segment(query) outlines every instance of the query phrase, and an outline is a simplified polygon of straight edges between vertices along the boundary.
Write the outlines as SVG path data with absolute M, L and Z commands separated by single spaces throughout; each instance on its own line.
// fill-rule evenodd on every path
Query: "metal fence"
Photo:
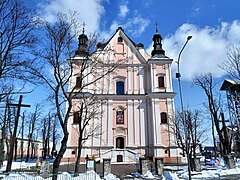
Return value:
M 1 175 L 0 173 L 0 180 L 36 180 L 51 180 L 53 176 L 53 174 L 46 174 L 28 173 L 14 173 L 6 174 L 2 173 Z M 77 174 L 78 175 L 74 174 L 66 173 L 58 174 L 57 177 L 58 180 L 97 180 L 101 179 L 99 175 L 96 173 L 92 171 L 89 171 L 89 172 Z

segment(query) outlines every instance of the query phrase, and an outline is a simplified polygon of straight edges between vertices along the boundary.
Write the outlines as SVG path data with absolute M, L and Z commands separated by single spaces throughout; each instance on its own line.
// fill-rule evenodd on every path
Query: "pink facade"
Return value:
M 93 118 L 90 126 L 93 127 L 99 123 L 99 136 L 89 138 L 83 145 L 81 156 L 83 160 L 86 155 L 97 157 L 101 159 L 110 157 L 112 162 L 136 162 L 141 156 L 160 157 L 164 157 L 165 162 L 171 162 L 175 161 L 178 153 L 176 146 L 174 134 L 169 133 L 174 119 L 174 93 L 172 87 L 171 66 L 172 60 L 165 55 L 165 51 L 162 49 L 161 38 L 157 31 L 153 37 L 154 45 L 154 49 L 151 56 L 146 53 L 142 44 L 135 44 L 124 32 L 122 28 L 118 28 L 116 32 L 108 42 L 97 49 L 92 58 L 96 57 L 106 64 L 110 63 L 118 64 L 113 72 L 83 90 L 84 92 L 93 93 L 102 103 L 97 107 L 100 113 Z M 73 124 L 73 116 L 69 121 L 69 136 L 68 147 L 64 157 L 74 160 L 76 157 L 78 134 L 78 129 L 77 125 Z M 75 71 L 73 76 L 69 85 L 69 91 L 76 85 L 76 78 L 79 72 L 78 62 L 82 60 L 81 56 L 76 55 L 73 59 L 75 63 Z M 102 67 L 95 69 L 96 74 L 90 74 L 86 81 L 90 81 L 98 76 L 97 74 L 103 74 L 106 69 Z M 74 105 L 73 110 L 75 112 L 80 103 L 81 99 L 73 99 Z

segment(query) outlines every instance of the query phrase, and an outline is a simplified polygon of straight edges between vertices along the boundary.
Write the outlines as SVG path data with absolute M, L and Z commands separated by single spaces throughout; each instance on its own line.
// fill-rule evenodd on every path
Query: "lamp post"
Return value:
M 188 168 L 189 180 L 191 180 L 191 170 L 190 163 L 189 150 L 188 139 L 189 141 L 188 136 L 187 129 L 185 119 L 184 109 L 183 102 L 182 91 L 181 82 L 180 65 L 180 61 L 181 55 L 184 49 L 189 41 L 192 37 L 193 36 L 188 36 L 186 41 L 179 53 L 177 63 L 176 61 L 177 65 L 177 70 L 178 70 L 176 74 L 176 78 L 178 79 L 179 90 L 180 96 L 180 102 L 182 114 L 182 119 L 184 128 L 185 138 L 186 153 Z

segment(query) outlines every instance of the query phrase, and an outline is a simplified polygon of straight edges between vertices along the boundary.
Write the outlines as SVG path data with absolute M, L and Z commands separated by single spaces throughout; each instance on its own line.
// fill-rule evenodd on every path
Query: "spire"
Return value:
M 156 21 L 156 32 L 158 35 L 158 25 Z
M 161 55 L 159 56 L 164 55 L 165 57 L 165 52 L 162 48 L 162 46 L 161 42 L 162 38 L 160 34 L 158 34 L 158 25 L 156 21 L 156 32 L 153 37 L 153 46 L 154 48 L 151 54 L 152 56 L 159 55 L 157 56 Z
M 84 34 L 85 30 L 85 23 L 83 21 L 83 27 L 82 34 Z
M 88 51 L 87 47 L 88 47 L 87 43 L 88 39 L 87 35 L 83 34 L 85 33 L 85 23 L 83 22 L 82 34 L 80 34 L 78 39 L 79 41 L 78 45 L 78 49 L 75 51 L 75 55 L 82 56 L 84 56 L 88 55 Z

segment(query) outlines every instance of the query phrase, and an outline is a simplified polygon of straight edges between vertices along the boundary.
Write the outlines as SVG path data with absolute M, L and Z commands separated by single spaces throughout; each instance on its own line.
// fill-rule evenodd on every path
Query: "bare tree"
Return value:
M 47 125 L 47 118 L 44 118 L 43 122 L 42 133 L 42 139 L 43 153 L 43 157 L 42 155 L 43 159 L 46 159 L 47 155 L 47 149 L 46 145 L 47 147 L 46 139 Z
M 100 136 L 100 125 L 97 120 L 100 114 L 99 107 L 101 105 L 101 101 L 97 99 L 94 95 L 86 94 L 82 93 L 81 96 L 81 104 L 79 108 L 78 106 L 78 111 L 74 112 L 74 118 L 73 123 L 78 125 L 78 134 L 79 132 L 78 140 L 77 157 L 75 165 L 75 172 L 76 176 L 79 173 L 80 169 L 80 160 L 82 147 L 85 141 L 89 139 L 90 137 L 97 138 Z M 94 118 L 95 124 L 91 123 Z
M 42 140 L 43 144 L 43 159 L 46 159 L 50 157 L 50 137 L 51 133 L 50 135 L 52 129 L 51 128 L 52 117 L 51 116 L 49 111 L 48 116 L 47 118 L 44 118 L 44 124 L 42 132 L 43 138 Z
M 184 157 L 188 152 L 189 156 L 194 158 L 192 159 L 196 159 L 197 155 L 196 150 L 197 152 L 197 147 L 202 143 L 206 141 L 206 133 L 207 129 L 205 128 L 203 123 L 202 123 L 204 119 L 203 118 L 200 111 L 196 110 L 192 110 L 186 109 L 188 110 L 185 110 L 183 115 L 182 116 L 182 112 L 177 112 L 176 116 L 176 120 L 173 126 L 170 130 L 174 133 L 177 138 L 177 144 L 180 149 L 182 149 L 183 155 Z M 195 161 L 191 161 L 189 162 L 194 163 L 192 167 L 193 167 L 195 171 L 196 168 Z M 187 145 L 190 147 L 186 147 L 186 141 L 188 141 Z M 184 114 L 185 118 L 183 120 L 183 116 Z M 185 121 L 185 122 L 182 121 L 186 120 Z M 184 136 L 188 135 L 187 136 L 187 137 Z
M 226 155 L 231 152 L 231 142 L 230 142 L 228 137 L 225 137 L 225 134 L 227 134 L 226 130 L 228 129 L 224 128 L 221 129 L 220 119 L 221 103 L 220 98 L 216 98 L 218 97 L 214 94 L 214 89 L 217 83 L 215 82 L 211 73 L 208 73 L 208 74 L 196 76 L 194 82 L 196 85 L 201 87 L 204 91 L 207 97 L 208 101 L 208 109 L 211 116 L 213 120 L 221 145 L 222 149 L 222 155 Z M 223 134 L 222 132 L 223 129 Z
M 240 129 L 239 122 L 240 120 L 238 115 L 239 113 L 239 107 L 238 105 L 240 100 L 239 96 L 240 88 L 240 47 L 239 42 L 238 44 L 234 44 L 229 47 L 227 51 L 227 56 L 228 58 L 223 64 L 219 65 L 222 69 L 226 71 L 229 77 L 234 83 L 235 81 L 235 86 L 229 87 L 229 89 L 227 89 L 228 102 L 227 106 L 229 110 L 230 120 L 232 131 L 233 132 L 235 131 L 235 135 L 234 135 L 236 146 L 235 150 L 239 152 L 240 150 Z M 236 129 L 237 127 L 237 131 L 233 130 Z M 230 99 L 231 96 L 231 100 Z
M 58 134 L 57 130 L 58 124 L 57 123 L 58 119 L 57 118 L 55 114 L 53 118 L 52 133 L 52 145 L 53 143 L 51 153 L 51 157 L 52 159 L 55 155 L 56 157 L 56 151 L 57 153 L 56 149 L 57 137 L 57 132 Z
M 230 46 L 227 52 L 227 56 L 228 58 L 222 65 L 218 65 L 221 66 L 219 67 L 226 71 L 232 80 L 236 81 L 240 81 L 240 48 L 239 44 L 235 45 Z
M 4 152 L 5 147 L 4 149 L 5 145 L 4 147 L 6 137 L 7 129 L 7 105 L 4 109 L 3 116 L 0 117 L 1 119 L 1 132 L 0 147 L 0 168 L 3 164 L 4 157 L 5 151 Z
M 28 123 L 28 144 L 27 153 L 26 162 L 28 162 L 30 155 L 30 146 L 32 145 L 33 141 L 33 134 L 36 129 L 36 124 L 40 116 L 40 104 L 36 104 L 34 113 L 31 114 L 30 121 Z M 32 150 L 33 152 L 33 147 L 31 148 Z M 32 152 L 31 154 L 33 154 Z
M 0 0 L 0 33 L 1 42 L 0 55 L 1 55 L 0 60 L 0 79 L 4 77 L 5 78 L 18 78 L 22 79 L 23 72 L 21 68 L 27 62 L 24 57 L 29 48 L 33 47 L 36 41 L 36 36 L 34 35 L 34 31 L 38 22 L 36 17 L 32 10 L 28 8 L 19 0 Z
M 36 41 L 36 37 L 34 34 L 38 21 L 33 11 L 24 5 L 23 1 L 19 0 L 1 0 L 0 3 L 0 66 L 0 102 L 6 101 L 7 96 L 10 94 L 16 94 L 20 92 L 19 90 L 15 92 L 13 86 L 15 78 L 22 80 L 22 84 L 24 87 L 24 82 L 26 78 L 24 76 L 24 66 L 29 63 L 25 58 L 30 48 L 34 47 Z M 9 141 L 8 139 L 11 134 L 6 135 L 5 129 L 1 133 L 5 133 L 6 141 L 1 144 L 1 148 L 5 149 L 4 148 L 4 144 L 6 143 L 8 153 L 11 150 L 8 145 Z M 4 126 L 2 127 L 9 127 L 11 133 L 11 122 L 8 121 L 10 117 L 8 116 L 3 120 L 7 122 L 3 122 Z M 1 159 L 4 155 L 4 153 L 1 153 Z M 1 139 L 4 141 L 4 138 Z
M 60 163 L 66 150 L 69 133 L 67 128 L 69 117 L 72 116 L 72 106 L 73 108 L 72 100 L 77 96 L 77 92 L 81 92 L 85 88 L 89 86 L 105 76 L 110 72 L 112 72 L 114 65 L 108 66 L 108 70 L 96 78 L 94 78 L 90 83 L 85 80 L 89 74 L 95 74 L 97 66 L 101 66 L 103 62 L 97 58 L 90 60 L 87 52 L 80 64 L 82 76 L 81 85 L 78 89 L 76 87 L 70 88 L 68 86 L 70 81 L 73 76 L 75 65 L 76 67 L 74 56 L 75 50 L 74 46 L 76 42 L 77 35 L 79 34 L 79 27 L 75 20 L 75 13 L 70 13 L 70 15 L 62 14 L 58 14 L 56 22 L 51 24 L 47 22 L 43 24 L 43 29 L 45 33 L 42 44 L 39 46 L 42 48 L 35 52 L 36 62 L 35 66 L 28 67 L 29 72 L 31 73 L 49 87 L 52 93 L 52 96 L 54 101 L 54 105 L 56 109 L 56 114 L 60 124 L 62 130 L 63 136 L 61 143 L 60 149 L 53 164 L 53 179 L 56 179 Z

